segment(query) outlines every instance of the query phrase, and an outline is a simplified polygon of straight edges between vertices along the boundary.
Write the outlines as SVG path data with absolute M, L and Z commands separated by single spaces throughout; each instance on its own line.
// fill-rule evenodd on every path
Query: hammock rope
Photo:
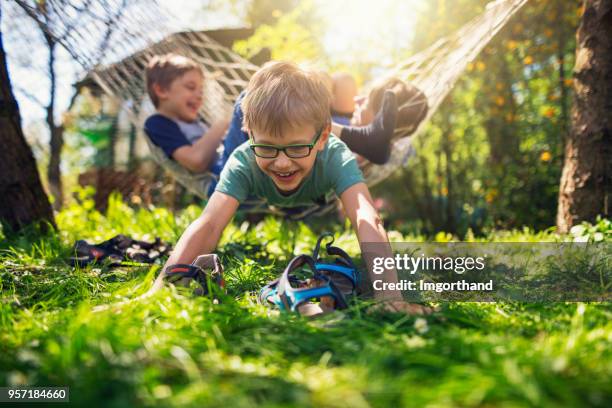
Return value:
M 491 40 L 529 0 L 496 0 L 487 4 L 483 13 L 470 21 L 450 36 L 440 39 L 428 48 L 397 65 L 389 74 L 416 85 L 424 92 L 427 97 L 429 108 L 426 118 L 422 121 L 417 130 L 412 136 L 406 137 L 403 129 L 397 129 L 395 136 L 399 136 L 393 147 L 390 160 L 386 164 L 378 166 L 368 163 L 362 169 L 369 185 L 374 185 L 380 182 L 401 167 L 405 166 L 409 157 L 413 152 L 412 144 L 413 136 L 417 136 L 452 89 L 469 64 L 474 60 Z
M 151 56 L 172 52 L 184 55 L 197 61 L 205 71 L 204 102 L 200 114 L 206 122 L 211 123 L 229 113 L 235 100 L 258 67 L 223 46 L 202 32 L 191 31 L 170 33 L 169 22 L 160 20 L 160 16 L 168 16 L 167 12 L 161 12 L 157 3 L 119 0 L 99 0 L 99 7 L 92 7 L 91 20 L 73 26 L 71 31 L 57 23 L 50 32 L 83 67 L 104 92 L 125 102 L 129 107 L 130 119 L 137 129 L 143 129 L 144 119 L 153 111 L 145 89 L 144 70 Z M 413 134 L 407 129 L 396 129 L 390 159 L 385 165 L 375 165 L 366 161 L 361 166 L 367 185 L 374 186 L 405 165 L 413 152 L 412 142 L 452 89 L 466 68 L 492 39 L 529 0 L 495 0 L 487 4 L 483 12 L 452 34 L 437 41 L 426 49 L 397 64 L 384 76 L 395 77 L 418 86 L 427 96 L 429 108 L 427 115 Z M 194 174 L 167 157 L 162 150 L 145 137 L 155 160 L 192 193 L 206 199 L 208 187 L 214 176 L 208 173 Z M 126 4 L 130 7 L 120 14 L 122 18 L 113 22 L 116 26 L 102 49 L 91 46 L 92 39 L 106 30 L 101 9 L 114 10 Z M 277 209 L 255 204 L 256 211 L 278 213 Z M 47 2 L 52 8 L 56 2 L 52 0 Z M 148 29 L 138 31 L 133 27 L 144 27 Z M 30 15 L 35 14 L 37 9 L 32 9 Z

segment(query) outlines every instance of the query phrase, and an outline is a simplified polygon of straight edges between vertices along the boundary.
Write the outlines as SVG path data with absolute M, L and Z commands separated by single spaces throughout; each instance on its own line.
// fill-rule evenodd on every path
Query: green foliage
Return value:
M 121 196 L 115 193 L 110 196 L 106 213 L 102 214 L 96 210 L 93 196 L 95 192 L 92 186 L 77 189 L 76 200 L 64 208 L 56 217 L 56 221 L 63 239 L 67 242 L 74 242 L 79 239 L 86 239 L 98 242 L 108 239 L 118 234 L 130 235 L 137 239 L 150 240 L 157 236 L 166 241 L 175 241 L 191 221 L 196 217 L 200 210 L 197 206 L 189 206 L 177 218 L 169 209 L 157 207 L 149 210 L 144 208 L 134 209 L 121 200 Z
M 556 303 L 552 304 L 453 303 L 441 305 L 441 310 L 428 318 L 383 313 L 366 313 L 369 303 L 359 300 L 347 313 L 314 320 L 278 314 L 256 304 L 253 294 L 262 284 L 278 274 L 291 254 L 310 251 L 320 230 L 315 226 L 269 218 L 255 225 L 233 224 L 225 231 L 219 252 L 226 267 L 229 295 L 216 305 L 207 298 L 193 298 L 181 289 L 166 287 L 149 299 L 129 303 L 96 313 L 91 307 L 136 297 L 150 287 L 160 266 L 110 269 L 105 266 L 73 270 L 65 263 L 74 239 L 103 240 L 119 232 L 146 239 L 157 235 L 173 242 L 202 209 L 193 205 L 175 217 L 163 208 L 133 209 L 113 195 L 104 215 L 94 210 L 89 189 L 78 192 L 78 200 L 56 216 L 60 231 L 43 234 L 35 228 L 19 236 L 11 236 L 0 243 L 0 385 L 71 386 L 71 402 L 78 406 L 335 406 L 553 406 L 606 406 L 612 397 L 611 310 L 609 304 Z M 563 239 L 548 231 L 539 233 L 526 229 L 519 231 L 499 231 L 478 240 L 523 242 Z M 360 249 L 351 230 L 339 225 L 334 230 L 338 244 L 355 255 Z M 424 236 L 407 236 L 391 230 L 392 240 L 424 241 Z M 584 228 L 610 232 L 610 221 L 600 220 L 597 225 Z M 450 241 L 452 235 L 439 233 L 436 241 Z
M 575 52 L 574 35 L 580 15 L 579 1 L 531 1 L 498 35 L 475 61 L 468 65 L 468 70 L 421 135 L 414 141 L 418 153 L 407 169 L 383 185 L 377 192 L 391 200 L 397 210 L 392 212 L 392 218 L 400 220 L 413 219 L 417 228 L 428 234 L 443 230 L 464 236 L 470 228 L 477 235 L 493 228 L 517 228 L 529 226 L 537 231 L 555 223 L 565 135 L 569 128 L 569 110 L 571 95 L 571 71 Z M 445 0 L 438 2 L 428 2 L 419 21 L 429 30 L 419 30 L 414 44 L 420 49 L 460 26 L 469 16 L 478 14 L 486 1 Z M 397 184 L 405 187 L 398 192 Z
M 300 5 L 300 0 L 250 0 L 247 7 L 246 20 L 252 26 L 257 27 L 264 24 L 273 25 L 282 15 L 290 12 Z
M 584 222 L 578 225 L 573 226 L 570 231 L 570 234 L 575 242 L 600 242 L 604 241 L 606 242 L 612 240 L 612 221 L 609 219 L 598 217 L 595 224 L 591 224 L 587 222 Z
M 276 21 L 270 24 L 263 24 L 257 27 L 255 34 L 246 40 L 236 42 L 233 48 L 237 53 L 247 58 L 254 56 L 263 48 L 270 48 L 272 60 L 287 60 L 295 62 L 314 61 L 321 55 L 322 51 L 314 33 L 317 31 L 314 23 L 307 26 L 300 22 L 303 18 L 312 8 L 312 2 L 306 1 L 285 14 L 276 8 L 273 12 L 279 16 Z

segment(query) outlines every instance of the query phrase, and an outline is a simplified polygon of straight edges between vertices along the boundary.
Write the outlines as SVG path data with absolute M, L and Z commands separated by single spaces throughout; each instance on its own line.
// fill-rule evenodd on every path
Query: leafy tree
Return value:
M 418 219 L 415 225 L 430 234 L 443 229 L 463 236 L 470 227 L 477 233 L 488 227 L 519 227 L 526 224 L 539 230 L 553 225 L 563 153 L 563 144 L 568 124 L 567 113 L 571 91 L 570 71 L 574 50 L 572 32 L 577 26 L 580 12 L 579 1 L 530 1 L 468 67 L 467 72 L 433 118 L 431 124 L 414 142 L 417 148 L 417 155 L 406 169 L 378 191 L 383 195 L 395 182 L 406 186 L 406 193 L 393 192 L 397 199 L 393 216 L 399 219 Z M 415 49 L 422 49 L 434 41 L 458 28 L 481 11 L 487 2 L 478 0 L 442 0 L 427 3 L 418 19 Z M 405 202 L 411 205 L 398 205 Z

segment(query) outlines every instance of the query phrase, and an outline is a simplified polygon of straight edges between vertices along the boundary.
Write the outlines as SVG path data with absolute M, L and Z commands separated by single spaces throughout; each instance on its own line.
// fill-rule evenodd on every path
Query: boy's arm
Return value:
M 197 173 L 206 171 L 209 167 L 216 154 L 217 147 L 219 146 L 226 132 L 229 125 L 229 120 L 223 119 L 213 123 L 207 132 L 192 145 L 185 145 L 178 148 L 172 153 L 172 158 L 184 167 L 190 170 Z
M 211 253 L 215 249 L 223 231 L 238 208 L 239 202 L 233 197 L 220 192 L 214 192 L 202 213 L 183 233 L 167 261 L 165 267 L 169 265 L 180 263 L 185 264 L 189 264 L 193 262 L 198 255 Z
M 357 235 L 362 251 L 365 256 L 369 276 L 371 281 L 381 279 L 387 282 L 398 282 L 397 273 L 395 270 L 387 271 L 380 275 L 373 274 L 373 268 L 371 264 L 371 257 L 369 252 L 374 248 L 380 253 L 375 256 L 393 257 L 392 252 L 388 242 L 388 238 L 381 219 L 373 204 L 371 196 L 365 183 L 357 183 L 343 192 L 340 197 L 345 211 L 350 220 Z M 378 300 L 402 300 L 402 296 L 396 291 L 374 291 L 374 297 Z M 371 248 L 364 248 L 364 243 L 375 243 Z
M 377 243 L 373 247 L 377 252 L 374 256 L 387 257 L 393 257 L 392 251 L 382 221 L 375 208 L 368 188 L 365 183 L 357 183 L 345 190 L 340 197 L 345 211 L 350 220 L 357 235 L 367 266 L 370 282 L 381 279 L 385 282 L 394 283 L 398 281 L 397 272 L 394 268 L 390 270 L 386 269 L 381 275 L 373 274 L 373 255 L 367 251 L 373 248 L 364 248 L 363 243 Z M 412 314 L 421 314 L 426 312 L 426 308 L 405 302 L 399 291 L 374 291 L 374 299 L 385 302 L 385 308 L 394 311 L 401 311 Z

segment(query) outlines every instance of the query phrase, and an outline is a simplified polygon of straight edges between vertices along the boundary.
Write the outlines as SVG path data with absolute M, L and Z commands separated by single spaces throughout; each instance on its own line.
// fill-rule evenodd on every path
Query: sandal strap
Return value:
M 311 256 L 305 255 L 299 255 L 291 260 L 279 279 L 277 290 L 278 297 L 282 303 L 284 310 L 296 311 L 298 306 L 312 299 L 326 296 L 330 296 L 334 298 L 337 310 L 347 308 L 347 304 L 341 292 L 331 280 L 330 278 L 322 274 L 317 270 L 315 262 Z M 325 282 L 324 286 L 309 288 L 297 289 L 292 287 L 289 278 L 290 273 L 303 266 L 308 266 L 312 273 L 314 279 Z
M 182 278 L 196 278 L 199 273 L 203 272 L 201 268 L 197 266 L 189 264 L 173 264 L 166 267 L 166 279 L 171 282 L 175 281 Z
M 353 292 L 357 289 L 359 277 L 357 268 L 351 257 L 342 249 L 333 245 L 335 239 L 332 233 L 325 232 L 318 239 L 313 252 L 313 257 L 315 260 L 317 270 L 332 273 L 337 273 L 350 280 Z M 328 263 L 323 261 L 319 254 L 323 240 L 330 238 L 332 239 L 324 245 L 328 255 L 331 256 L 336 257 L 335 263 Z
M 199 283 L 203 290 L 204 295 L 209 292 L 208 279 L 223 289 L 225 284 L 223 277 L 223 268 L 219 258 L 216 254 L 200 255 L 192 264 L 173 264 L 166 267 L 165 272 L 165 278 L 168 282 L 173 283 L 185 278 L 194 280 Z

